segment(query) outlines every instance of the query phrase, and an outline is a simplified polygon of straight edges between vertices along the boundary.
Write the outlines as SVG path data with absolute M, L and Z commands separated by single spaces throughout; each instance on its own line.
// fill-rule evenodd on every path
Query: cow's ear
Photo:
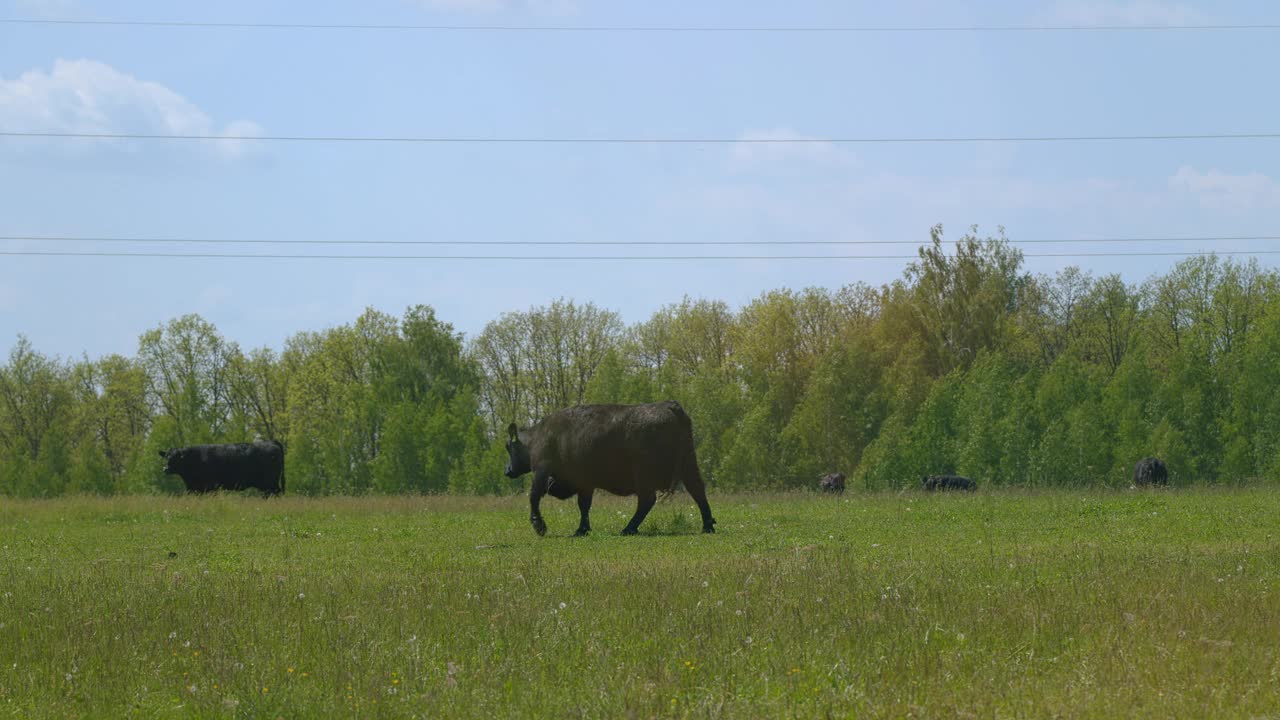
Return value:
M 518 429 L 516 423 L 511 423 L 507 428 L 510 440 L 513 442 L 518 439 Z
M 161 450 L 159 451 L 158 452 L 159 456 L 163 458 L 167 458 L 167 454 L 165 451 Z

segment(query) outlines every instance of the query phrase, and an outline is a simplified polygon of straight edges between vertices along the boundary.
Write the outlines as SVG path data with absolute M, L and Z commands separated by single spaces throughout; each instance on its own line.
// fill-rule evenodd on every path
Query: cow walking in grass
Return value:
M 1134 485 L 1138 487 L 1153 486 L 1165 486 L 1168 482 L 1168 470 L 1164 462 L 1154 457 L 1148 457 L 1141 460 L 1136 464 L 1134 472 Z
M 976 491 L 976 483 L 971 479 L 966 477 L 955 475 L 932 475 L 926 476 L 922 479 L 922 486 L 925 491 L 946 491 L 951 490 Z
M 839 494 L 845 492 L 845 485 L 846 477 L 843 473 L 835 472 L 823 476 L 820 480 L 819 487 L 822 492 Z
M 256 489 L 268 495 L 276 495 L 284 491 L 284 448 L 278 441 L 262 442 L 249 443 L 196 445 L 158 452 L 165 461 L 163 473 L 180 475 L 189 492 L 201 494 L 219 490 L 236 490 Z
M 575 534 L 584 535 L 591 531 L 589 515 L 594 490 L 601 489 L 619 496 L 637 495 L 639 501 L 634 515 L 621 533 L 634 535 L 656 501 L 657 493 L 673 493 L 681 483 L 699 506 L 705 534 L 714 532 L 714 521 L 706 496 L 705 487 L 697 465 L 690 418 L 677 402 L 668 401 L 637 405 L 582 405 L 558 411 L 529 428 L 519 429 L 513 422 L 509 427 L 506 447 L 509 455 L 505 476 L 514 479 L 532 471 L 533 479 L 530 495 L 531 522 L 536 533 L 543 536 L 547 528 L 540 512 L 540 501 L 545 494 L 561 499 L 577 496 L 581 522 Z

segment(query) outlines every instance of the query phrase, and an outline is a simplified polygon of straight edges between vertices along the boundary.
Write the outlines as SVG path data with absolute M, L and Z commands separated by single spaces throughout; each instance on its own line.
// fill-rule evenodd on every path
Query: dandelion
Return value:
M 293 674 L 295 671 L 296 670 L 292 667 L 289 667 L 288 666 L 287 671 L 289 674 Z
M 702 583 L 702 587 L 706 588 L 709 587 L 709 582 L 705 580 Z
M 299 591 L 298 596 L 297 596 L 299 600 L 305 599 L 305 593 Z
M 304 677 L 304 678 L 309 677 L 309 673 L 304 671 L 304 672 L 301 673 L 301 676 Z
M 172 640 L 176 639 L 177 635 L 176 631 L 174 631 L 170 633 L 169 632 L 168 639 Z
M 745 640 L 745 644 L 749 646 L 753 643 L 753 639 L 752 636 L 746 636 Z
M 563 610 L 566 609 L 567 605 L 565 602 L 560 602 L 559 605 L 559 609 Z

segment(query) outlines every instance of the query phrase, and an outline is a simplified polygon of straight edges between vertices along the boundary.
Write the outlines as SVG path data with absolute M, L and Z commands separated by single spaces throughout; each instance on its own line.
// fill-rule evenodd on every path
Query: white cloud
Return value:
M 1248 210 L 1270 208 L 1280 208 L 1280 182 L 1262 173 L 1231 174 L 1218 170 L 1201 171 L 1189 166 L 1184 166 L 1168 179 L 1170 190 L 1195 197 L 1202 207 L 1219 210 Z
M 733 169 L 742 170 L 790 165 L 797 166 L 809 166 L 850 167 L 856 164 L 852 153 L 832 143 L 820 141 L 787 128 L 777 128 L 766 130 L 746 130 L 740 136 L 740 141 L 731 146 L 731 161 Z
M 1060 0 L 1054 8 L 1053 19 L 1060 22 L 1082 25 L 1184 25 L 1206 22 L 1205 15 L 1186 4 L 1161 0 Z
M 140 80 L 96 60 L 55 60 L 51 70 L 33 69 L 12 80 L 0 79 L 0 124 L 12 131 L 76 133 L 117 133 L 246 136 L 261 134 L 261 128 L 255 123 L 239 119 L 220 128 L 207 113 L 178 93 L 159 83 Z M 231 158 L 243 156 L 247 150 L 246 143 L 235 141 L 210 142 L 216 154 Z M 61 147 L 130 146 L 120 140 L 60 142 Z

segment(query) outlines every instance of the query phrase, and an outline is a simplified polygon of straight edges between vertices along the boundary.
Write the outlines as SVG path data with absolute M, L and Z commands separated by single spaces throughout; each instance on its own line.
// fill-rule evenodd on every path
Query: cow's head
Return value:
M 184 464 L 186 452 L 183 448 L 172 448 L 167 451 L 158 451 L 158 455 L 166 461 L 163 470 L 163 474 L 178 474 Z
M 515 479 L 531 471 L 531 463 L 529 449 L 520 439 L 516 423 L 511 423 L 508 428 L 509 438 L 506 445 L 509 458 L 505 473 L 508 478 Z

